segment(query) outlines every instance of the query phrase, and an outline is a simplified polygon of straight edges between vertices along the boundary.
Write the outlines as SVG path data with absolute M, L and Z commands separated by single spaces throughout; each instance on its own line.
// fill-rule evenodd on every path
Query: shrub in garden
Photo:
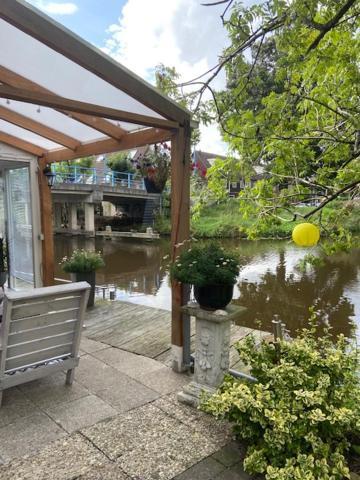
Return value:
M 259 347 L 251 335 L 236 346 L 241 358 L 251 369 L 251 373 L 258 379 L 258 383 L 246 383 L 240 380 L 228 377 L 215 395 L 204 400 L 202 407 L 205 411 L 233 422 L 236 435 L 247 443 L 247 452 L 244 462 L 245 469 L 250 473 L 264 473 L 267 480 L 341 480 L 350 477 L 345 455 L 350 446 L 349 439 L 351 434 L 358 434 L 360 430 L 360 393 L 358 371 L 358 353 L 342 334 L 333 342 L 328 331 L 318 337 L 315 326 L 304 330 L 291 342 L 282 341 L 270 344 L 263 341 Z
M 72 255 L 69 257 L 64 257 L 60 263 L 62 265 L 62 269 L 66 272 L 73 273 L 82 273 L 91 272 L 97 270 L 105 265 L 104 261 L 100 253 L 92 251 L 87 251 L 82 249 L 78 249 L 73 251 Z

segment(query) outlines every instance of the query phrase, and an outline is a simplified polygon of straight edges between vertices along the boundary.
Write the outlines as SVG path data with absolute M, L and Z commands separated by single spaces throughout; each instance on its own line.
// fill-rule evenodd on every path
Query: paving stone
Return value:
M 147 404 L 158 398 L 160 394 L 131 379 L 128 378 L 120 384 L 116 384 L 112 387 L 97 392 L 97 395 L 116 409 L 118 413 L 123 413 Z
M 227 467 L 231 467 L 243 460 L 244 456 L 244 449 L 241 445 L 236 442 L 232 442 L 227 445 L 214 454 L 213 454 L 212 458 L 213 458 Z
M 225 421 L 221 421 L 210 415 L 190 406 L 178 402 L 175 395 L 171 394 L 165 397 L 162 397 L 155 401 L 153 405 L 195 430 L 211 439 L 220 449 L 231 441 L 233 437 L 231 425 Z
M 240 463 L 231 468 L 220 473 L 218 476 L 214 477 L 214 480 L 256 480 L 254 479 L 259 480 L 265 478 L 261 476 L 252 477 L 246 473 L 245 472 L 242 465 L 242 461 Z
M 17 420 L 17 419 L 27 417 L 40 412 L 39 408 L 26 397 L 18 388 L 15 387 L 5 390 L 3 394 L 3 400 L 2 405 L 0 409 L 0 428 L 1 428 Z
M 163 368 L 163 364 L 152 359 L 123 350 L 116 348 L 108 348 L 108 349 L 97 352 L 93 354 L 95 357 L 118 370 L 135 379 Z
M 59 405 L 47 410 L 48 415 L 57 423 L 69 433 L 71 433 L 82 428 L 93 425 L 98 422 L 115 415 L 118 413 L 116 410 L 95 395 L 89 395 L 68 403 Z
M 212 480 L 214 477 L 225 469 L 224 465 L 219 463 L 211 457 L 208 457 L 176 477 L 174 480 Z
M 80 344 L 80 349 L 84 352 L 90 354 L 109 348 L 109 345 L 105 344 L 101 342 L 95 341 L 86 337 L 86 336 L 82 335 L 81 341 Z
M 142 480 L 168 480 L 215 452 L 217 447 L 214 442 L 173 418 L 152 405 L 148 405 L 118 416 L 113 419 L 82 430 L 83 434 L 112 460 L 116 460 L 121 469 L 131 478 L 138 477 Z
M 13 461 L 8 465 L 0 466 L 0 480 L 67 480 L 74 479 L 85 474 L 92 469 L 109 463 L 104 455 L 95 448 L 85 439 L 79 433 L 65 439 L 59 440 L 50 444 L 37 455 Z
M 81 385 L 75 380 L 72 385 L 65 385 L 65 373 L 61 372 L 57 373 L 19 386 L 20 391 L 35 404 L 45 411 L 57 404 L 66 403 L 85 396 L 89 394 L 88 390 Z M 75 375 L 76 377 L 77 370 L 75 370 Z
M 177 392 L 181 390 L 184 385 L 190 382 L 190 378 L 186 374 L 182 374 L 176 373 L 168 367 L 162 366 L 162 368 L 152 373 L 140 375 L 137 379 L 139 382 L 158 392 L 163 395 L 173 392 Z
M 29 417 L 19 419 L 12 423 L 0 429 L 0 455 L 6 463 L 14 458 L 33 453 L 39 450 L 49 443 L 57 439 L 66 435 L 66 432 L 46 415 L 42 413 L 37 413 Z
M 77 480 L 131 480 L 120 468 L 118 464 L 110 463 L 100 467 L 95 467 L 85 474 L 80 476 Z
M 76 378 L 79 383 L 84 386 L 93 393 L 109 388 L 116 387 L 116 385 L 123 386 L 129 377 L 94 357 L 90 355 L 86 355 L 81 358 L 80 363 L 76 371 Z

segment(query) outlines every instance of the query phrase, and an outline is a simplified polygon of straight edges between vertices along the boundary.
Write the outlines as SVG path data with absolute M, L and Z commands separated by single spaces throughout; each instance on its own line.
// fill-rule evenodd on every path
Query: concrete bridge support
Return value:
M 85 232 L 90 236 L 95 236 L 95 207 L 93 203 L 85 203 L 84 206 L 85 227 Z
M 77 214 L 77 204 L 75 203 L 71 203 L 70 206 L 69 211 L 70 209 L 69 216 L 69 228 L 71 231 L 75 231 L 79 229 Z
M 60 229 L 62 225 L 62 204 L 60 203 L 54 203 L 53 207 L 54 223 L 54 228 L 56 229 Z

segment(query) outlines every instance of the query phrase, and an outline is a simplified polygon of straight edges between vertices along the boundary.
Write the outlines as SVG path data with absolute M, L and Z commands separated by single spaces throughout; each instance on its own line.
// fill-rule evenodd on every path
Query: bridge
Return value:
M 95 236 L 95 206 L 107 202 L 105 215 L 114 216 L 116 212 L 116 206 L 121 206 L 124 213 L 131 217 L 142 218 L 144 225 L 152 225 L 154 208 L 160 205 L 160 194 L 147 193 L 144 180 L 134 173 L 113 171 L 109 169 L 104 169 L 100 171 L 96 167 L 66 166 L 59 164 L 52 164 L 53 181 L 52 191 L 54 218 L 54 229 L 56 233 L 69 233 L 76 234 L 83 233 L 91 236 Z M 79 221 L 79 209 L 83 210 L 84 219 Z M 64 210 L 66 213 L 67 221 L 64 222 Z

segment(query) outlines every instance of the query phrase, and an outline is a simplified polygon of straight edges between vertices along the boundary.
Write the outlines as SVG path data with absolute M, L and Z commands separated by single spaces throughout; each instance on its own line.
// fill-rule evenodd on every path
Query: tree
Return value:
M 129 152 L 119 151 L 121 152 L 116 152 L 109 155 L 107 159 L 107 164 L 110 168 L 112 170 L 119 173 L 125 173 L 131 172 L 135 171 L 131 163 L 129 155 Z
M 200 104 L 205 91 L 211 91 L 213 106 L 226 141 L 232 151 L 250 166 L 263 165 L 272 176 L 243 191 L 240 197 L 240 205 L 245 214 L 257 216 L 259 229 L 272 222 L 298 218 L 311 218 L 315 221 L 321 221 L 320 213 L 324 206 L 346 194 L 350 199 L 359 194 L 360 176 L 360 120 L 359 27 L 360 9 L 357 0 L 295 0 L 291 2 L 272 0 L 247 7 L 233 0 L 222 1 L 226 6 L 222 19 L 232 44 L 223 52 L 217 65 L 202 76 L 180 85 L 181 88 L 196 86 L 197 104 Z M 211 83 L 224 69 L 228 84 L 222 92 L 215 92 Z M 299 203 L 317 202 L 317 207 L 305 212 L 298 210 Z M 214 195 L 218 195 L 220 185 L 215 181 Z M 338 220 L 341 224 L 343 213 L 338 211 Z

